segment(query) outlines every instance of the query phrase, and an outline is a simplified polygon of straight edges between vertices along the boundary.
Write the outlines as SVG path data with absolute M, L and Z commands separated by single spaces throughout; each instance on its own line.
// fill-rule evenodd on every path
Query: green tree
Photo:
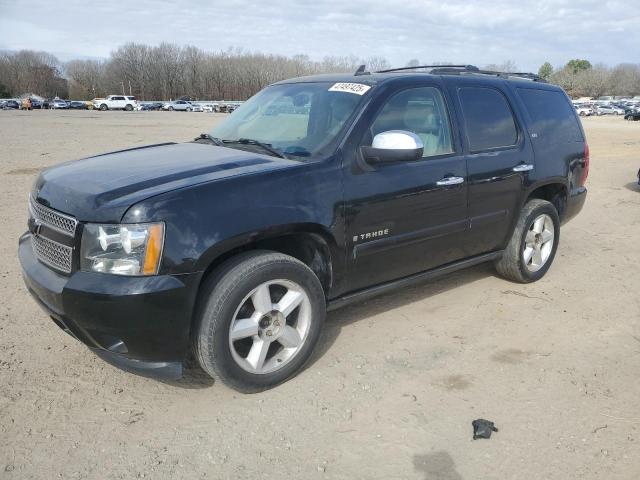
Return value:
M 588 60 L 580 59 L 572 59 L 565 65 L 567 69 L 574 74 L 579 73 L 577 72 L 588 70 L 592 68 L 591 64 Z
M 548 62 L 546 62 L 539 68 L 538 73 L 538 75 L 546 80 L 550 80 L 549 79 L 554 72 L 553 66 Z

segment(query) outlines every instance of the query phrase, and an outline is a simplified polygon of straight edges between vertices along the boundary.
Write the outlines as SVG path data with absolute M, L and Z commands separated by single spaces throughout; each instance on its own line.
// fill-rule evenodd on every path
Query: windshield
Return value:
M 351 84 L 320 83 L 297 83 L 276 85 L 266 88 L 244 103 L 229 117 L 210 132 L 211 136 L 220 139 L 229 147 L 263 152 L 248 142 L 234 143 L 240 140 L 250 140 L 268 145 L 288 158 L 303 159 L 318 157 L 326 153 L 333 144 L 342 128 L 366 95 L 368 88 L 363 85 L 354 93 L 338 86 Z

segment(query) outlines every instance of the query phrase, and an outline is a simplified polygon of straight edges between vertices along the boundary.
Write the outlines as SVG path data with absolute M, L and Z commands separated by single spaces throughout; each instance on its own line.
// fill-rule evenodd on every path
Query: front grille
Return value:
M 53 268 L 61 271 L 65 273 L 71 273 L 72 267 L 72 257 L 73 249 L 69 247 L 36 234 L 32 234 L 32 243 L 35 256 L 43 263 Z
M 72 237 L 75 235 L 77 224 L 77 220 L 70 216 L 63 214 L 44 206 L 37 202 L 30 196 L 29 203 L 30 212 L 33 218 L 42 223 L 62 233 Z

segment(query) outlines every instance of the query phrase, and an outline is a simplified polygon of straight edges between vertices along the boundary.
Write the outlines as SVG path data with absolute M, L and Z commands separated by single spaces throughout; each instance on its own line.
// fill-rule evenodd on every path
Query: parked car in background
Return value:
M 115 95 L 111 95 L 104 99 L 94 99 L 93 104 L 94 109 L 98 109 L 102 111 L 111 110 L 120 110 L 131 111 L 135 109 L 137 105 L 137 102 L 134 96 Z
M 617 115 L 624 115 L 625 111 L 625 110 L 616 106 L 612 105 L 599 105 L 596 109 L 596 114 L 600 116 L 601 115 L 610 115 L 608 114 Z
M 3 106 L 2 108 L 6 110 L 15 109 L 19 109 L 20 107 L 20 105 L 18 101 L 14 100 L 8 100 L 6 101 L 5 101 Z
M 203 111 L 205 112 L 212 113 L 217 112 L 218 106 L 217 104 L 207 104 L 203 105 Z
M 634 121 L 640 120 L 640 107 L 632 107 L 625 110 L 624 118 L 625 120 Z
M 170 102 L 163 105 L 163 110 L 174 111 L 192 111 L 193 107 L 191 103 L 187 101 L 183 100 L 179 100 Z
M 88 108 L 87 104 L 85 102 L 81 101 L 71 101 L 68 108 L 70 109 L 83 110 L 87 110 Z
M 43 102 L 37 99 L 33 98 L 31 98 L 31 108 L 34 109 L 42 109 L 43 107 Z
M 204 112 L 203 106 L 200 104 L 196 103 L 192 103 L 192 111 L 195 112 Z
M 144 103 L 140 105 L 139 110 L 146 111 L 153 111 L 162 110 L 163 106 L 163 102 L 153 102 L 151 103 Z
M 575 108 L 576 112 L 581 116 L 590 116 L 594 114 L 594 110 L 592 107 L 583 105 L 576 105 Z
M 53 100 L 49 102 L 49 108 L 52 109 L 67 109 L 69 108 L 69 104 L 67 101 L 59 99 L 53 99 Z

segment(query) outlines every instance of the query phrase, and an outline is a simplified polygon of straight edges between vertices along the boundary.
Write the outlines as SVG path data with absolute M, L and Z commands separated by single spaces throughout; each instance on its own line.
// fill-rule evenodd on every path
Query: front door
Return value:
M 438 84 L 427 84 L 419 87 L 395 89 L 373 102 L 368 109 L 376 113 L 362 117 L 366 124 L 355 133 L 356 139 L 346 145 L 344 166 L 345 214 L 349 258 L 348 289 L 353 291 L 422 271 L 462 258 L 464 241 L 468 225 L 466 172 L 465 161 L 453 126 L 454 122 L 443 91 Z M 413 132 L 420 137 L 424 146 L 423 157 L 419 160 L 372 166 L 363 164 L 358 147 L 371 144 L 374 135 L 391 130 L 400 130 Z

